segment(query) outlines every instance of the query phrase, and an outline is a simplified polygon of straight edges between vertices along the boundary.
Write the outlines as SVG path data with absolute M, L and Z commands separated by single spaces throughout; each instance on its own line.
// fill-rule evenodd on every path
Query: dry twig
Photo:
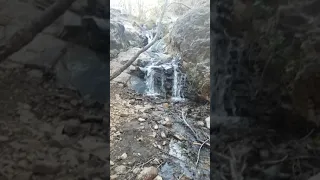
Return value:
M 198 161 L 199 163 L 201 149 L 206 142 L 210 140 L 211 139 L 207 139 L 207 140 L 203 142 L 199 148 L 198 153 L 196 164 L 197 167 L 198 165 Z

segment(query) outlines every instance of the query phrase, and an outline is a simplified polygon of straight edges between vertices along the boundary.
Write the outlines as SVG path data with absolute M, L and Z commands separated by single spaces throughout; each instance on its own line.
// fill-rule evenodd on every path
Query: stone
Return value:
M 112 161 L 110 161 L 110 165 L 113 166 L 114 164 L 114 162 Z
M 154 167 L 146 167 L 138 174 L 137 179 L 138 180 L 153 180 L 158 174 L 158 169 Z
M 210 116 L 205 119 L 206 125 L 207 128 L 210 129 Z
M 160 129 L 158 128 L 160 127 L 156 124 L 152 127 L 156 130 Z
M 162 177 L 158 175 L 158 176 L 155 177 L 154 180 L 163 180 L 163 178 Z
M 121 175 L 119 174 L 124 174 L 126 172 L 127 168 L 126 166 L 122 165 L 115 167 L 115 169 L 114 169 L 116 173 L 116 174 Z
M 172 127 L 173 124 L 172 121 L 168 118 L 166 119 L 165 120 L 162 124 L 167 127 Z
M 165 132 L 162 131 L 160 134 L 160 135 L 162 138 L 166 138 L 167 137 L 165 133 Z
M 60 169 L 60 165 L 59 163 L 54 161 L 42 160 L 43 161 L 37 160 L 39 161 L 34 162 L 32 166 L 32 172 L 36 174 L 40 174 L 44 175 L 49 174 L 56 174 Z
M 118 176 L 119 175 L 111 175 L 110 178 L 112 180 L 117 180 Z
M 139 123 L 140 122 L 142 122 L 147 121 L 143 118 L 138 118 Z
M 123 160 L 127 158 L 128 157 L 126 153 L 123 153 L 120 157 L 121 160 Z

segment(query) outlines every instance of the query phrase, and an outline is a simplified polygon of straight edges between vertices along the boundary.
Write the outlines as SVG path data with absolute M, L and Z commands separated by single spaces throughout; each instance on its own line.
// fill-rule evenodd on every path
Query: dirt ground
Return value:
M 185 174 L 181 170 L 177 170 L 177 173 L 169 173 L 161 168 L 173 158 L 178 160 L 179 156 L 170 155 L 170 142 L 175 138 L 179 138 L 174 129 L 170 123 L 175 124 L 173 118 L 178 116 L 172 113 L 175 105 L 170 103 L 170 100 L 160 99 L 156 100 L 136 94 L 122 85 L 117 83 L 112 83 L 111 88 L 110 123 L 110 137 L 111 179 L 133 179 L 144 180 L 143 174 L 149 174 L 152 179 L 191 179 L 193 178 Z M 204 164 L 205 169 L 210 172 L 209 150 L 207 146 L 203 149 L 200 161 Z M 208 105 L 202 105 L 202 115 L 198 114 L 199 119 L 204 120 L 208 113 Z M 199 145 L 192 145 L 184 149 L 198 151 Z M 210 132 L 204 128 L 204 123 L 200 125 L 204 132 Z M 195 159 L 193 163 L 195 163 L 197 155 L 190 155 Z M 209 179 L 209 177 L 202 179 Z M 179 141 L 183 141 L 181 138 Z
M 2 106 L 0 113 L 0 150 L 1 154 L 0 159 L 0 179 L 29 180 L 50 180 L 103 179 L 107 178 L 108 160 L 108 142 L 106 141 L 107 129 L 105 128 L 108 121 L 108 112 L 102 107 L 95 107 L 88 102 L 84 101 L 74 92 L 70 90 L 60 89 L 56 87 L 54 83 L 43 81 L 41 71 L 26 69 L 6 62 L 7 65 L 1 64 L 0 89 L 0 102 Z

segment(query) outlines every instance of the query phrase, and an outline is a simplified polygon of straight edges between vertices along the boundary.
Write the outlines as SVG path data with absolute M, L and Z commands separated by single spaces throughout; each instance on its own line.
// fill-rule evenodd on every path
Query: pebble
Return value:
M 160 134 L 162 138 L 166 138 L 167 137 L 166 134 L 162 131 Z
M 163 123 L 163 125 L 170 128 L 171 126 L 172 128 L 173 122 L 172 124 L 171 120 L 167 119 L 169 120 L 165 120 Z
M 138 121 L 140 122 L 144 122 L 147 121 L 143 118 L 138 118 Z
M 160 128 L 159 127 L 156 123 L 153 128 L 156 130 Z
M 114 164 L 114 162 L 112 161 L 110 161 L 110 165 L 113 166 Z
M 127 158 L 128 157 L 126 153 L 123 153 L 120 157 L 121 160 L 123 160 Z
M 158 174 L 158 169 L 154 167 L 146 167 L 138 174 L 137 179 L 138 180 L 153 180 Z

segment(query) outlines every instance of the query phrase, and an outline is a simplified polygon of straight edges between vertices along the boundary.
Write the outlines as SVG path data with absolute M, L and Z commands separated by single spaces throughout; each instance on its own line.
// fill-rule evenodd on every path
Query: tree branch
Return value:
M 9 39 L 2 45 L 0 45 L 0 62 L 2 62 L 3 61 L 14 53 L 18 51 L 33 40 L 37 35 L 39 33 L 45 29 L 45 28 L 51 24 L 69 8 L 75 0 L 58 0 L 40 15 L 36 18 L 32 20 L 29 24 L 26 24 L 23 28 L 18 31 Z
M 113 73 L 110 77 L 110 81 L 111 81 L 121 74 L 124 70 L 128 68 L 139 56 L 142 53 L 150 48 L 157 40 L 159 36 L 161 27 L 161 23 L 165 12 L 167 7 L 167 4 L 168 0 L 166 0 L 165 3 L 165 5 L 163 9 L 162 13 L 160 17 L 156 35 L 152 41 L 147 45 L 138 51 L 127 63 Z

